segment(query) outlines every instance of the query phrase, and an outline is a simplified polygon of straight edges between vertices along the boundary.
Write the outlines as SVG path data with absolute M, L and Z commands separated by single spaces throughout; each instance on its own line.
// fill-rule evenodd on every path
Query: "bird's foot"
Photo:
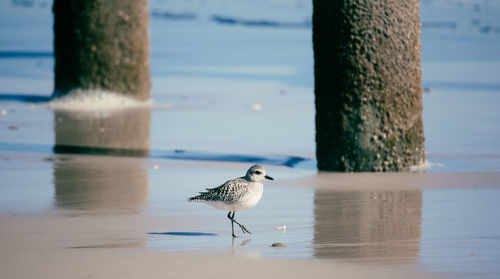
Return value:
M 253 234 L 243 225 L 239 224 L 241 229 L 243 232 L 244 233 Z

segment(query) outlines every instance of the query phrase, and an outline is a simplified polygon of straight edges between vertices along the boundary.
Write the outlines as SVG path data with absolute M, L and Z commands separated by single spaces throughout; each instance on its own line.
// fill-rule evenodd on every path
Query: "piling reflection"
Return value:
M 146 204 L 149 193 L 149 182 L 148 173 L 142 162 L 135 159 L 128 158 L 124 159 L 114 158 L 106 158 L 99 160 L 92 160 L 86 163 L 85 160 L 55 161 L 54 166 L 55 203 L 58 207 L 70 209 L 87 210 L 124 210 L 136 212 L 142 209 Z
M 128 109 L 108 111 L 73 111 L 55 110 L 55 141 L 54 152 L 59 153 L 73 153 L 114 155 L 137 156 L 149 156 L 150 128 L 150 110 L 147 108 L 135 108 L 133 109 Z
M 422 206 L 422 192 L 418 190 L 410 191 L 389 191 L 373 192 L 353 191 L 337 192 L 317 189 L 314 200 L 315 207 L 314 246 L 314 253 L 316 257 L 325 258 L 373 258 L 373 260 L 386 260 L 393 258 L 398 261 L 411 261 L 418 257 L 420 249 Z
M 142 159 L 107 156 L 101 156 L 97 159 L 93 156 L 73 157 L 69 160 L 64 160 L 60 157 L 54 161 L 54 171 L 55 203 L 57 207 L 85 210 L 117 210 L 138 211 L 147 203 L 149 182 L 148 172 Z M 59 153 L 75 153 L 107 155 L 145 156 L 149 153 L 150 119 L 150 109 L 130 109 L 110 112 L 83 112 L 55 111 L 55 141 L 54 152 Z

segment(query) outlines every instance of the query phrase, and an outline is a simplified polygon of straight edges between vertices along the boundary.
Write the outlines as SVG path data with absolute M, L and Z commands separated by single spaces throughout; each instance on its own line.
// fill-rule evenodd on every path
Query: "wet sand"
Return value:
M 3 278 L 115 278 L 152 278 L 167 277 L 190 278 L 248 278 L 323 278 L 327 276 L 331 278 L 433 278 L 429 275 L 416 270 L 414 266 L 402 264 L 388 265 L 365 265 L 324 260 L 299 260 L 295 259 L 283 260 L 248 256 L 240 257 L 231 254 L 245 248 L 228 246 L 226 254 L 214 256 L 209 254 L 169 252 L 148 248 L 146 230 L 166 221 L 162 218 L 154 218 L 132 215 L 108 216 L 75 216 L 69 212 L 51 213 L 21 214 L 17 216 L 0 216 L 0 235 L 2 250 L 2 260 L 0 264 Z M 265 247 L 261 249 L 287 249 Z M 225 236 L 229 242 L 231 236 Z M 180 226 L 181 222 L 174 225 Z
M 499 271 L 496 261 L 499 257 L 497 201 L 500 196 L 498 173 L 411 173 L 363 174 L 317 173 L 313 170 L 297 169 L 281 166 L 268 166 L 268 172 L 278 179 L 266 184 L 264 197 L 257 207 L 236 215 L 254 234 L 246 235 L 238 231 L 239 238 L 231 239 L 230 225 L 223 212 L 205 205 L 188 203 L 186 197 L 227 177 L 237 176 L 249 163 L 192 161 L 108 156 L 6 152 L 2 154 L 1 167 L 9 172 L 1 188 L 9 195 L 0 199 L 0 236 L 3 259 L 0 266 L 7 278 L 66 277 L 70 275 L 74 278 L 115 276 L 155 278 L 159 276 L 197 277 L 228 278 L 240 273 L 243 278 L 265 277 L 318 278 L 330 277 L 335 278 L 383 277 L 394 278 L 457 277 L 462 278 L 495 276 Z M 272 248 L 274 242 L 286 243 L 286 248 Z M 285 225 L 286 231 L 275 229 Z

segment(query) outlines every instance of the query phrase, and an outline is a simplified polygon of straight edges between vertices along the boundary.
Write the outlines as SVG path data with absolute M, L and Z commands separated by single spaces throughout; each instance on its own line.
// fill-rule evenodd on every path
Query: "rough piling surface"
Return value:
M 315 66 L 316 137 L 318 166 L 319 170 L 354 171 L 401 171 L 425 161 L 424 141 L 422 113 L 421 58 L 419 0 L 376 0 L 372 1 L 354 0 L 337 1 L 323 0 L 313 0 L 313 39 Z
M 149 42 L 149 13 L 147 0 L 100 0 L 78 1 L 55 0 L 53 5 L 55 38 L 54 42 L 55 60 L 55 89 L 54 96 L 63 95 L 74 89 L 101 89 L 131 96 L 139 100 L 145 100 L 150 99 L 150 65 Z

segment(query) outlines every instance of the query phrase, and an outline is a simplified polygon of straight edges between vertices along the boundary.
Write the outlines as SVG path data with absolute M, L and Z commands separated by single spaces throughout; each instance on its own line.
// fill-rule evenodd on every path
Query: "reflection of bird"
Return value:
M 187 200 L 192 201 L 203 202 L 222 210 L 228 211 L 227 217 L 231 220 L 232 230 L 232 236 L 236 237 L 234 233 L 234 223 L 238 224 L 244 233 L 251 233 L 246 227 L 238 222 L 234 218 L 235 212 L 251 208 L 255 206 L 258 203 L 262 196 L 263 190 L 263 182 L 265 179 L 274 180 L 273 178 L 267 175 L 265 169 L 260 165 L 254 165 L 249 168 L 245 176 L 230 180 L 218 187 L 214 188 L 207 188 L 205 192 L 200 192 L 200 194 Z

